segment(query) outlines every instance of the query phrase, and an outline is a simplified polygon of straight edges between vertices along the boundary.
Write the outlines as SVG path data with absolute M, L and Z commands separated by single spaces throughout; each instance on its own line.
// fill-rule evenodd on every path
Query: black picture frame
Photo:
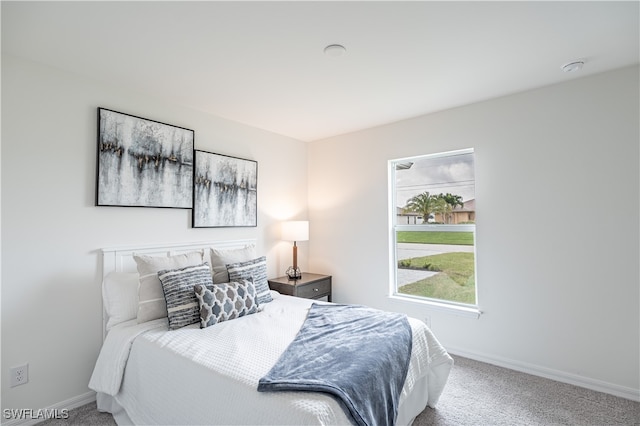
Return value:
M 96 206 L 147 207 L 174 208 L 191 209 L 193 204 L 194 130 L 188 129 L 104 108 L 98 107 L 96 186 Z
M 228 227 L 257 227 L 257 178 L 258 174 L 257 161 L 244 159 L 195 149 L 194 160 L 193 206 L 192 215 L 192 228 Z

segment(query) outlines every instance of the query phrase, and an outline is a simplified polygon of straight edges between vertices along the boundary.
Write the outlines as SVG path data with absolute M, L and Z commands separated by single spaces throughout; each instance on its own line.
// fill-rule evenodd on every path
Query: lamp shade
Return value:
M 282 239 L 286 241 L 307 241 L 309 238 L 309 221 L 288 221 L 282 223 L 281 234 Z

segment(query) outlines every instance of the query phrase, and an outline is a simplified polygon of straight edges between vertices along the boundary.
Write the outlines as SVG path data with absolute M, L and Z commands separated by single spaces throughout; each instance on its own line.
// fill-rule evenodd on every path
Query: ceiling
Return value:
M 627 66 L 639 62 L 639 2 L 486 2 L 378 1 L 192 2 L 2 2 L 2 52 L 33 60 L 158 98 L 303 141 L 316 140 Z M 581 72 L 563 73 L 560 66 L 577 59 L 586 61 Z M 325 46 L 337 43 L 344 45 L 347 53 L 336 57 L 323 54 Z

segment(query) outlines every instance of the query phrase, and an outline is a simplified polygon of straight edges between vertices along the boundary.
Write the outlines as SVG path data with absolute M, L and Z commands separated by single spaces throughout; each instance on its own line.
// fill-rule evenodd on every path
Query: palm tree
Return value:
M 451 215 L 456 206 L 465 207 L 461 196 L 448 193 L 446 195 L 441 193 L 436 197 L 443 201 L 443 218 L 446 217 L 445 222 L 450 224 Z
M 432 196 L 434 199 L 434 214 L 440 214 L 443 223 L 447 223 L 447 217 L 449 213 L 450 208 L 446 201 L 442 196 L 442 193 L 436 196 Z
M 421 213 L 423 218 L 423 223 L 428 223 L 427 221 L 430 214 L 434 212 L 437 208 L 437 198 L 429 194 L 429 192 L 425 192 L 409 199 L 404 209 L 410 211 Z

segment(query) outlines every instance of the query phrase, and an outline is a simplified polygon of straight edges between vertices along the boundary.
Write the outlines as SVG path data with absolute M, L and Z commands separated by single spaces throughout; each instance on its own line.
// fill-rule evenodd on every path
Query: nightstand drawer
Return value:
M 302 285 L 298 285 L 296 289 L 296 296 L 304 298 L 315 298 L 327 295 L 331 292 L 331 283 L 330 279 L 327 279 L 319 281 L 310 283 Z

